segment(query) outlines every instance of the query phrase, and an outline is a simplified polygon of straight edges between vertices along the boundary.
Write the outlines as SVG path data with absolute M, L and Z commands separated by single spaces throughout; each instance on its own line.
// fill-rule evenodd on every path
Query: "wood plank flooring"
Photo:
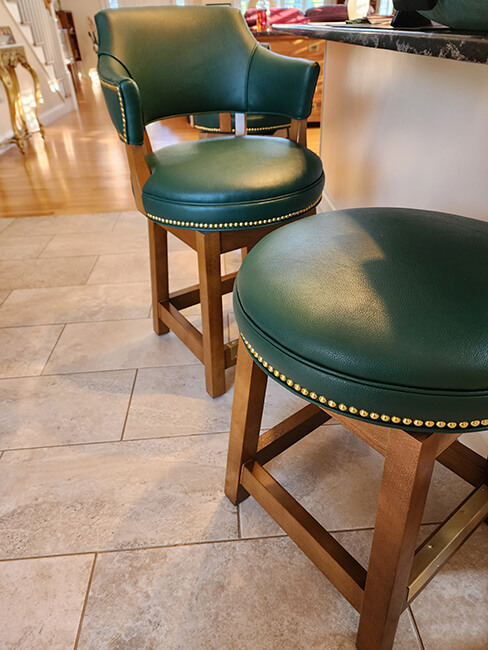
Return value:
M 15 146 L 0 154 L 0 218 L 42 215 L 73 214 L 125 211 L 135 209 L 129 178 L 129 172 L 123 144 L 118 138 L 108 116 L 99 83 L 85 80 L 78 94 L 79 111 L 73 111 L 46 127 L 46 143 L 42 140 L 39 134 L 34 134 L 28 143 L 27 152 L 24 157 Z M 181 141 L 197 139 L 198 135 L 183 118 L 176 118 L 151 126 L 152 145 L 159 147 Z M 309 132 L 309 146 L 318 153 L 319 141 L 319 128 L 311 128 Z

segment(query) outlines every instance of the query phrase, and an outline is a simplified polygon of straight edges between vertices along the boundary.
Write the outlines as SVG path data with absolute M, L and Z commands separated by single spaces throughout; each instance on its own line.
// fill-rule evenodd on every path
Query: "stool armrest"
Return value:
M 277 54 L 262 47 L 257 47 L 254 52 L 250 63 L 248 81 L 248 103 L 247 112 L 252 113 L 275 114 L 282 114 L 298 120 L 306 119 L 311 114 L 313 97 L 320 70 L 320 64 L 303 59 L 289 57 Z
M 121 140 L 129 145 L 142 145 L 144 141 L 144 126 L 141 100 L 138 87 L 134 80 L 130 77 L 122 64 L 110 55 L 99 53 L 98 72 L 109 114 Z

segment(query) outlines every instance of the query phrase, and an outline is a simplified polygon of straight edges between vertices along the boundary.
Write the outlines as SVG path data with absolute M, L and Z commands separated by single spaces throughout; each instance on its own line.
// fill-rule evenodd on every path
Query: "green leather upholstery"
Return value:
M 99 45 L 99 74 L 110 114 L 121 138 L 129 144 L 143 144 L 143 126 L 153 121 L 172 116 L 217 112 L 276 114 L 304 120 L 311 112 L 313 94 L 319 72 L 319 65 L 309 61 L 281 56 L 259 46 L 238 10 L 224 7 L 144 7 L 101 11 L 96 16 Z
M 247 115 L 247 133 L 252 134 L 262 134 L 271 135 L 279 129 L 288 128 L 291 124 L 291 120 L 285 117 L 277 115 Z M 220 130 L 219 113 L 212 113 L 210 114 L 199 114 L 195 116 L 193 120 L 193 126 L 202 132 L 211 133 L 225 133 Z M 231 124 L 231 133 L 235 133 L 235 122 L 234 115 L 232 115 Z
M 182 143 L 163 148 L 147 157 L 153 173 L 143 188 L 143 203 L 149 217 L 169 225 L 201 229 L 212 228 L 237 229 L 267 225 L 308 211 L 321 197 L 324 180 L 320 159 L 309 150 L 286 139 L 256 136 L 229 137 Z
M 260 46 L 250 32 L 239 11 L 224 7 L 145 7 L 136 9 L 109 10 L 98 13 L 96 19 L 99 36 L 99 73 L 109 112 L 122 140 L 128 144 L 139 145 L 143 143 L 145 125 L 151 121 L 178 115 L 218 112 L 249 113 L 273 116 L 281 121 L 306 118 L 310 114 L 319 65 L 310 61 L 280 56 Z M 166 147 L 146 157 L 152 175 L 142 189 L 142 202 L 148 218 L 165 225 L 203 230 L 210 228 L 235 229 L 264 226 L 296 217 L 308 211 L 321 200 L 324 176 L 320 158 L 304 147 L 281 138 L 260 138 L 246 136 L 212 139 Z
M 241 334 L 255 360 L 275 379 L 302 396 L 348 416 L 408 430 L 454 432 L 488 429 L 488 223 L 449 214 L 396 208 L 371 208 L 344 210 L 317 215 L 274 231 L 258 243 L 245 259 L 235 284 L 234 309 Z

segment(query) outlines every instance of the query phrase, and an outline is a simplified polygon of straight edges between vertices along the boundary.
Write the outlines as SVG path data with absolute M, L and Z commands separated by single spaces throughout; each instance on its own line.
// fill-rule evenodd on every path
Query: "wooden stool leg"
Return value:
M 257 365 L 247 351 L 243 341 L 239 340 L 233 404 L 225 486 L 225 492 L 228 498 L 236 505 L 249 496 L 248 492 L 240 485 L 240 479 L 242 465 L 254 457 L 256 453 L 262 418 L 267 380 L 267 376 Z
M 223 327 L 221 277 L 220 258 L 220 233 L 198 233 L 196 238 L 198 259 L 201 311 L 202 315 L 203 359 L 205 370 L 206 389 L 211 397 L 217 397 L 225 392 L 225 361 Z
M 159 319 L 159 303 L 167 301 L 169 297 L 168 262 L 167 239 L 167 232 L 162 226 L 148 219 L 151 283 L 152 299 L 153 325 L 154 331 L 159 335 L 169 332 L 169 328 Z
M 391 650 L 399 618 L 406 605 L 408 581 L 425 504 L 440 440 L 440 434 L 433 434 L 422 440 L 400 430 L 392 433 L 386 455 L 366 584 L 356 644 L 359 650 Z

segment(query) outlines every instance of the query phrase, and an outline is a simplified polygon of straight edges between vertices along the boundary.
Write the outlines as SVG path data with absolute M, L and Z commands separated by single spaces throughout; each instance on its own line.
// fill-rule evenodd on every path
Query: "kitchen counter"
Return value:
M 325 198 L 331 208 L 382 206 L 405 206 L 450 212 L 488 220 L 488 184 L 485 179 L 488 141 L 488 34 L 461 34 L 445 29 L 422 32 L 418 30 L 394 30 L 390 27 L 349 26 L 337 24 L 280 25 L 275 31 L 281 34 L 293 34 L 324 42 L 322 111 L 321 116 L 321 155 L 326 175 Z
M 461 33 L 445 28 L 419 29 L 397 29 L 384 25 L 347 25 L 343 23 L 312 23 L 304 25 L 275 25 L 272 30 L 281 33 L 290 33 L 317 39 L 321 38 L 326 40 L 368 47 L 469 62 L 488 64 L 488 34 L 471 32 Z

